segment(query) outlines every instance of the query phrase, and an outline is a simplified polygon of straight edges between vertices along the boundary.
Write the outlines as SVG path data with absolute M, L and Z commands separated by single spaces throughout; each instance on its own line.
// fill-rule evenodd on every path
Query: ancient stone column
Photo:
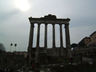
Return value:
M 69 23 L 65 24 L 65 31 L 66 43 L 67 52 L 69 52 L 67 54 L 70 59 L 71 55 L 71 50 L 70 45 L 70 41 L 69 28 Z
M 40 38 L 39 40 L 40 36 L 40 24 L 38 24 L 37 37 L 37 43 L 36 48 L 36 52 L 35 57 L 36 55 L 35 63 L 38 63 L 39 57 L 39 46 Z
M 31 55 L 31 51 L 33 44 L 33 40 L 34 28 L 34 24 L 32 23 L 30 23 L 30 32 L 29 41 L 28 50 L 29 60 L 29 64 L 31 64 L 32 56 Z
M 52 48 L 53 52 L 53 55 L 56 56 L 57 52 L 56 51 L 55 40 L 55 24 L 51 24 L 53 25 L 53 50 Z
M 60 51 L 61 57 L 63 54 L 63 39 L 62 28 L 62 24 L 58 24 L 60 25 Z
M 46 49 L 47 47 L 47 24 L 45 24 L 45 38 L 44 43 Z
M 55 24 L 51 24 L 53 25 L 53 48 L 55 48 Z

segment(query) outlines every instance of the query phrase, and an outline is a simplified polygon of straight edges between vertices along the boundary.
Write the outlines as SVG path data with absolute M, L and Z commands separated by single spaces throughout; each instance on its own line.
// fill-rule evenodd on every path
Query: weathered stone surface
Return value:
M 29 47 L 29 56 L 31 55 L 32 56 L 34 56 L 32 54 L 34 53 L 35 56 L 34 55 L 35 59 L 35 63 L 38 63 L 39 61 L 39 59 L 41 55 L 39 54 L 44 53 L 44 55 L 48 56 L 52 56 L 56 57 L 61 56 L 65 57 L 66 56 L 70 57 L 71 56 L 70 47 L 70 40 L 69 27 L 69 23 L 70 19 L 69 18 L 63 19 L 59 19 L 54 15 L 48 14 L 50 15 L 43 16 L 45 17 L 38 18 L 34 18 L 30 17 L 29 19 L 31 26 L 32 31 L 31 29 L 30 32 L 29 45 L 28 49 Z M 53 38 L 52 36 L 53 40 L 52 46 L 54 46 L 50 49 L 47 48 L 47 26 L 48 24 L 52 24 L 53 32 L 52 31 L 53 34 Z M 40 32 L 40 26 L 41 24 L 45 24 L 45 36 L 44 40 L 45 38 L 44 43 L 44 47 L 41 48 L 39 45 L 40 43 L 39 44 Z M 56 43 L 55 36 L 55 24 L 58 24 L 60 27 L 60 47 L 58 47 L 60 48 L 56 47 L 56 45 L 55 41 Z M 33 40 L 32 36 L 33 38 L 33 34 L 32 30 L 34 30 L 34 24 L 36 24 L 36 22 L 38 26 L 37 30 L 38 28 L 37 33 L 37 44 L 34 52 L 32 51 L 34 49 L 32 45 L 33 45 L 32 42 L 33 44 Z M 64 49 L 63 44 L 63 38 L 62 31 L 62 27 L 63 23 L 65 26 L 65 30 L 66 44 L 66 49 Z M 30 57 L 30 58 L 34 58 L 32 57 Z M 31 60 L 33 59 L 28 59 Z

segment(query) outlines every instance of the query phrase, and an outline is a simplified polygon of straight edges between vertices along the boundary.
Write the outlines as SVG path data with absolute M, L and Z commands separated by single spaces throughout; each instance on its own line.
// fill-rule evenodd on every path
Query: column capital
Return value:
M 62 25 L 60 22 L 58 25 Z
M 45 26 L 49 24 L 47 23 L 45 23 Z
M 69 23 L 64 24 L 67 25 L 69 25 Z
M 55 23 L 52 23 L 52 25 L 55 25 Z
M 41 25 L 41 23 L 36 23 L 39 25 Z
M 55 24 L 52 24 L 53 28 L 54 30 L 55 28 Z
M 65 28 L 69 26 L 69 23 L 66 23 L 65 26 Z
M 31 23 L 31 27 L 34 27 L 34 23 Z

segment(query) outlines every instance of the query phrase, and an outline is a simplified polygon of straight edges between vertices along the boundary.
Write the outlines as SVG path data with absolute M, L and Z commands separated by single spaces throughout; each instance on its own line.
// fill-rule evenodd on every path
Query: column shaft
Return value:
M 55 24 L 53 24 L 53 48 L 55 48 Z
M 32 22 L 30 25 L 30 30 L 29 41 L 28 50 L 29 62 L 30 65 L 32 58 L 31 54 L 32 50 L 31 52 L 33 44 L 33 40 L 34 28 L 34 24 Z
M 45 48 L 47 48 L 47 24 L 45 24 L 45 38 L 44 45 L 45 43 Z
M 37 36 L 37 43 L 36 47 L 39 47 L 39 43 L 40 39 L 39 40 L 40 36 L 40 24 L 38 24 Z
M 51 24 L 53 25 L 53 55 L 56 56 L 57 54 L 55 43 L 55 24 Z
M 63 53 L 63 39 L 62 28 L 62 24 L 60 24 L 60 54 L 62 57 Z
M 63 38 L 62 29 L 62 25 L 60 23 L 60 47 L 63 48 Z
M 36 63 L 38 63 L 39 59 L 39 46 L 40 38 L 39 40 L 40 36 L 40 24 L 38 24 L 37 37 L 37 43 L 36 48 L 36 52 L 35 59 L 36 57 L 35 62 Z
M 66 47 L 68 52 L 67 56 L 68 54 L 68 57 L 71 57 L 71 51 L 70 44 L 70 40 L 69 27 L 69 23 L 68 23 L 66 24 L 65 25 L 65 31 L 66 43 Z

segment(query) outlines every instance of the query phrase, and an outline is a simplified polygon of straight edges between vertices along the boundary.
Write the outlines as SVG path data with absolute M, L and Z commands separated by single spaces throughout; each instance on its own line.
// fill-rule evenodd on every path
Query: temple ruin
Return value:
M 49 14 L 49 15 L 39 18 L 34 18 L 30 17 L 29 19 L 30 23 L 30 31 L 29 40 L 28 49 L 29 63 L 32 62 L 38 63 L 40 59 L 40 56 L 43 54 L 47 56 L 58 57 L 69 57 L 70 59 L 71 55 L 70 40 L 69 27 L 69 23 L 70 19 L 68 18 L 64 19 L 60 19 L 58 18 L 54 15 Z M 51 24 L 52 26 L 52 32 L 53 30 L 52 34 L 53 32 L 52 37 L 53 43 L 52 44 L 52 48 L 48 48 L 47 46 L 48 42 L 47 44 L 47 38 L 48 34 L 47 36 L 48 31 L 47 30 L 48 24 Z M 57 48 L 56 45 L 55 41 L 56 43 L 55 36 L 55 25 L 58 24 L 60 28 L 60 34 L 59 32 L 60 36 L 60 46 L 61 47 Z M 45 27 L 44 32 L 44 47 L 40 47 L 39 44 L 40 46 L 40 25 L 43 24 L 45 25 L 44 29 Z M 38 25 L 37 32 L 37 41 L 36 46 L 37 47 L 33 48 L 33 41 L 34 43 L 33 38 L 35 28 L 34 30 L 34 24 L 37 24 Z M 66 48 L 63 47 L 63 38 L 62 29 L 62 25 L 64 25 L 64 27 L 63 27 L 65 30 L 65 36 Z

